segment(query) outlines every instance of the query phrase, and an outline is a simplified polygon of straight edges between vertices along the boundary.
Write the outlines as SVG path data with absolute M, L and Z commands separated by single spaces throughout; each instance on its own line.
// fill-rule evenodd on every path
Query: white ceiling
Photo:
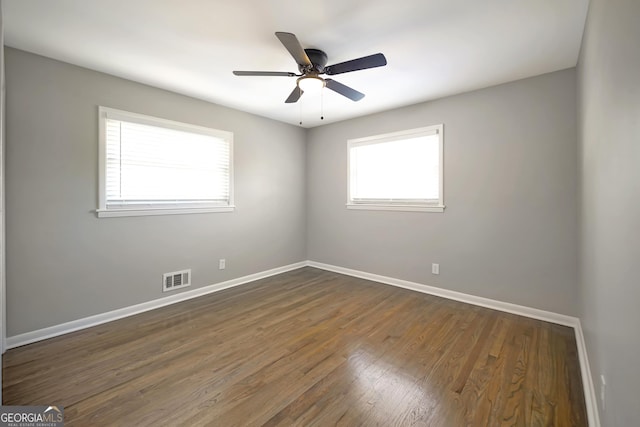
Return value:
M 576 66 L 588 4 L 586 0 L 188 0 L 2 0 L 5 45 L 293 124 L 302 120 L 304 128 L 315 126 Z M 275 36 L 274 31 L 294 32 L 305 48 L 320 48 L 328 54 L 330 64 L 380 52 L 385 53 L 388 66 L 334 76 L 336 80 L 366 94 L 363 100 L 354 102 L 326 89 L 323 95 L 325 120 L 320 120 L 321 96 L 305 94 L 297 104 L 284 104 L 285 99 L 295 86 L 295 77 L 240 77 L 232 75 L 232 70 L 298 71 L 295 62 Z

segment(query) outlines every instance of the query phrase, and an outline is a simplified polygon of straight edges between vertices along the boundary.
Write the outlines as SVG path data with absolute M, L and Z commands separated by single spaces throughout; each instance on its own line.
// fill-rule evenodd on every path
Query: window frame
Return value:
M 346 205 L 347 209 L 362 210 L 409 211 L 424 212 L 443 212 L 445 208 L 444 201 L 444 124 L 438 124 L 429 126 L 353 139 L 347 140 L 347 201 Z M 371 201 L 354 201 L 351 195 L 351 149 L 354 147 L 395 141 L 424 136 L 430 136 L 435 134 L 439 136 L 439 200 L 432 202 L 396 202 L 379 199 L 380 200 L 371 199 Z
M 142 216 L 222 212 L 231 212 L 235 210 L 234 199 L 234 172 L 233 133 L 206 127 L 125 111 L 99 105 L 98 110 L 99 131 L 98 200 L 98 207 L 95 212 L 99 218 L 108 217 Z M 186 132 L 202 134 L 222 139 L 229 144 L 229 202 L 223 205 L 219 204 L 213 204 L 175 201 L 177 202 L 138 204 L 129 206 L 108 207 L 106 192 L 107 181 L 106 170 L 106 151 L 107 147 L 106 134 L 106 119 L 118 120 Z

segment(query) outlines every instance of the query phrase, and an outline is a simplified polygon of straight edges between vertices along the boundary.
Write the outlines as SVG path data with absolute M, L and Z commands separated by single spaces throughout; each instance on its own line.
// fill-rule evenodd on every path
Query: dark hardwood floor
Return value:
M 452 426 L 587 426 L 586 415 L 574 331 L 568 328 L 311 268 L 304 268 L 253 283 L 8 351 L 3 358 L 3 396 L 5 405 L 55 404 L 65 406 L 65 426 L 125 425 L 130 426 L 168 425 L 273 426 L 311 425 Z

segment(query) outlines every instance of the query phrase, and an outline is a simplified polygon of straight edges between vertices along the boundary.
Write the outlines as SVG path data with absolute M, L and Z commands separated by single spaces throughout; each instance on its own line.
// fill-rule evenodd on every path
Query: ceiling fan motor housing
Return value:
M 304 74 L 309 72 L 316 73 L 323 73 L 326 64 L 328 59 L 327 55 L 324 51 L 317 49 L 303 49 L 311 62 L 311 66 L 301 65 L 299 63 L 299 71 Z

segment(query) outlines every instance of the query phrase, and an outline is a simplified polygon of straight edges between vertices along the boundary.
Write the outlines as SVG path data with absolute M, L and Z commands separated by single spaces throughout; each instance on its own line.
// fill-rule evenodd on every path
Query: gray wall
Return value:
M 640 42 L 640 3 L 636 0 L 591 0 L 589 12 L 579 65 L 579 128 L 581 179 L 581 234 L 582 238 L 581 271 L 581 317 L 594 381 L 598 391 L 601 373 L 605 375 L 607 383 L 606 411 L 599 410 L 604 426 L 627 426 L 638 425 L 640 418 L 638 399 L 640 392 L 640 331 L 640 311 L 637 306 L 640 300 L 640 50 L 637 46 Z
M 11 336 L 165 296 L 161 291 L 161 273 L 189 268 L 194 272 L 191 289 L 306 260 L 305 163 L 305 133 L 302 129 L 12 49 L 6 48 L 7 110 L 6 167 L 7 229 L 7 333 Z M 236 212 L 220 213 L 98 219 L 91 211 L 97 208 L 98 171 L 98 105 L 106 106 L 234 132 Z M 218 258 L 227 258 L 227 270 L 219 271 L 217 265 Z
M 577 188 L 576 83 L 575 68 L 495 87 L 312 129 L 308 134 L 307 160 L 308 176 L 308 255 L 311 260 L 417 282 L 476 295 L 571 315 L 577 315 Z M 359 211 L 346 209 L 346 149 L 347 139 L 430 125 L 444 123 L 445 177 L 445 213 Z M 440 263 L 440 276 L 431 275 L 432 262 Z
M 7 49 L 7 152 L 8 332 L 10 336 L 161 297 L 160 276 L 163 272 L 192 267 L 194 288 L 307 259 L 362 270 L 567 314 L 577 315 L 577 238 L 576 77 L 573 69 L 308 130 L 294 127 L 12 49 Z M 97 105 L 112 107 L 235 132 L 236 213 L 98 219 L 92 212 L 97 203 Z M 435 124 L 445 124 L 445 213 L 355 211 L 346 209 L 346 139 Z M 429 273 L 432 261 L 442 264 L 439 277 Z M 217 269 L 217 259 L 226 257 L 228 266 L 223 272 Z
M 5 176 L 4 169 L 4 122 L 5 118 L 4 107 L 4 52 L 0 50 L 0 148 L 0 366 L 2 366 L 2 355 L 5 351 L 6 330 L 5 313 L 5 281 L 6 277 L 5 270 L 5 220 L 4 201 L 5 197 L 4 184 Z M 4 46 L 3 20 L 2 13 L 2 2 L 0 1 L 0 47 Z M 0 387 L 0 405 L 2 402 L 2 387 Z M 0 384 L 2 384 L 2 369 L 0 369 Z

